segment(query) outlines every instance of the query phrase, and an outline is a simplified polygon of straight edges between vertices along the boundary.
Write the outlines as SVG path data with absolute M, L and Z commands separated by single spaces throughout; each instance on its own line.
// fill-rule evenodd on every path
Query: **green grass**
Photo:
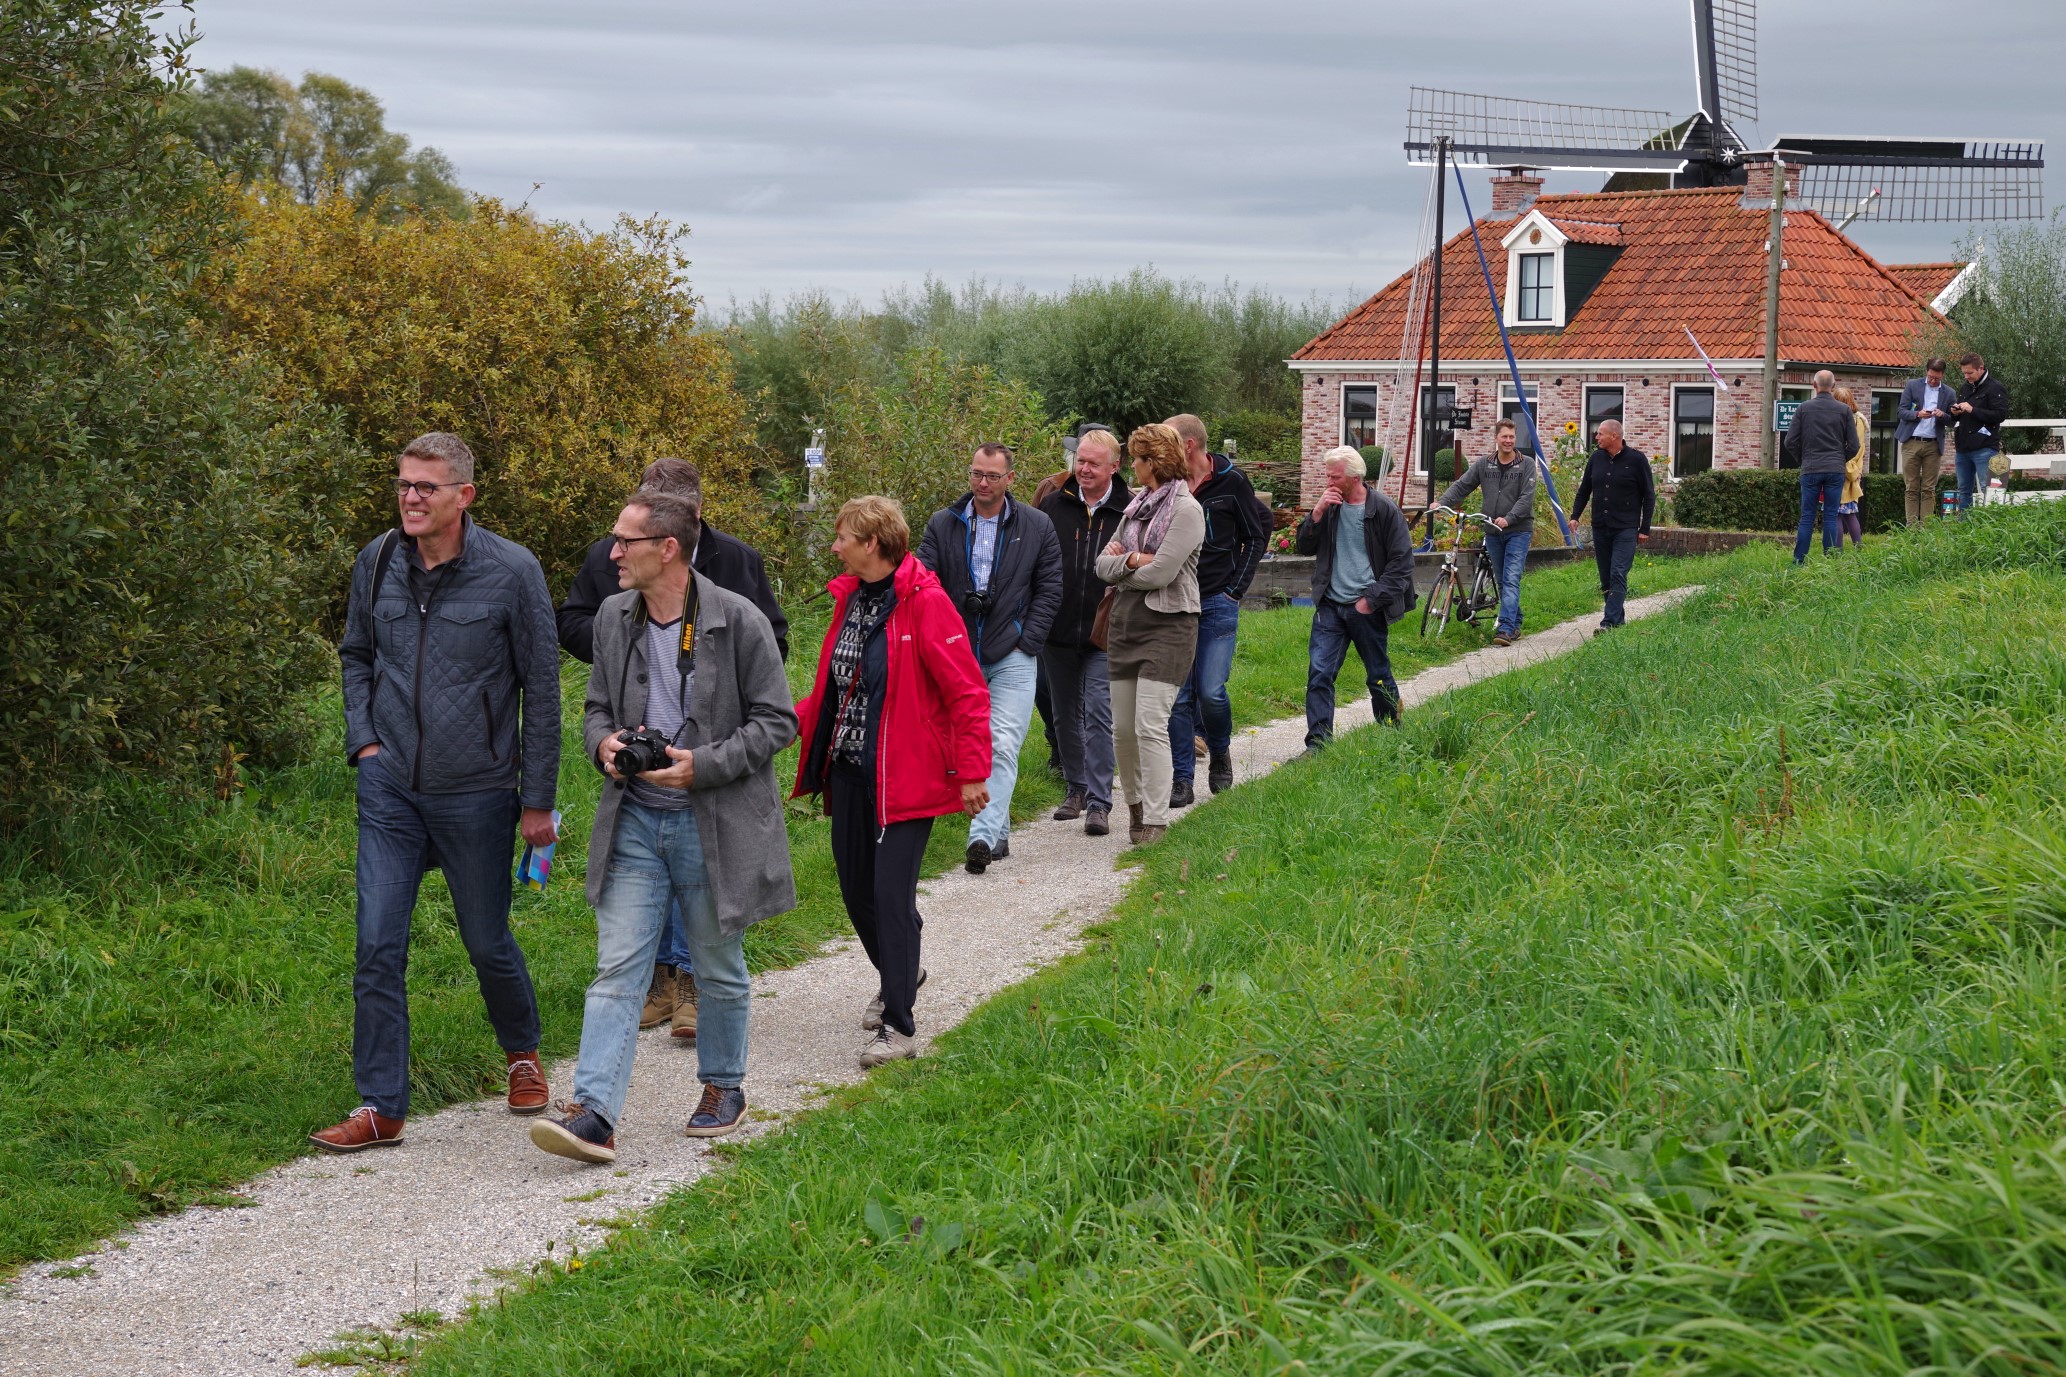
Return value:
M 56 836 L 0 842 L 0 1119 L 0 1272 L 25 1260 L 65 1256 L 141 1215 L 193 1204 L 238 1204 L 223 1188 L 305 1150 L 304 1135 L 349 1111 L 354 832 L 352 775 L 340 758 L 335 700 L 319 705 L 329 729 L 312 764 L 258 777 L 223 807 L 176 807 L 136 790 L 125 807 Z M 549 1056 L 572 1054 L 594 956 L 594 923 L 583 896 L 585 841 L 600 781 L 581 761 L 577 733 L 586 669 L 570 663 L 564 681 L 569 711 L 560 796 L 566 837 L 548 894 L 518 893 L 512 918 L 536 981 Z M 501 1090 L 503 1076 L 440 876 L 427 876 L 411 946 L 413 1112 Z M 752 928 L 746 941 L 754 969 L 795 963 L 846 931 L 822 818 L 792 806 L 790 833 L 801 901 L 797 911 Z M 1307 611 L 1284 608 L 1246 616 L 1232 688 L 1243 725 L 1295 712 L 1302 701 Z M 1531 624 L 1541 626 L 1594 605 L 1589 565 L 1530 577 Z M 1013 809 L 1019 818 L 1050 808 L 1060 798 L 1037 730 L 1028 744 Z M 1453 629 L 1441 647 L 1422 647 L 1404 625 L 1394 644 L 1401 674 L 1482 643 L 1480 633 Z M 936 826 L 927 866 L 935 872 L 959 861 L 966 825 L 949 818 Z M 1638 573 L 1639 584 L 1699 579 L 1714 563 L 1683 560 Z M 820 632 L 802 617 L 791 678 L 804 688 Z M 793 754 L 785 754 L 777 773 L 793 776 Z
M 1857 557 L 1794 572 L 1778 550 L 1743 553 L 1688 607 L 1554 662 L 1478 686 L 1199 809 L 1146 858 L 1141 881 L 1091 951 L 989 1001 L 923 1061 L 888 1069 L 664 1204 L 571 1275 L 548 1270 L 425 1346 L 419 1377 L 512 1371 L 797 1372 L 2026 1373 L 2066 1365 L 2066 970 L 2059 927 L 2066 918 L 2066 669 L 2055 634 L 2066 592 L 2066 508 L 2045 503 L 1899 535 Z

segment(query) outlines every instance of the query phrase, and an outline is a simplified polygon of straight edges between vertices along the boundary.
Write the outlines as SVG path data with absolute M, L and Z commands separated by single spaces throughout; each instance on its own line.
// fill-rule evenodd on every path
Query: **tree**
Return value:
M 1005 370 L 1037 389 L 1054 417 L 1080 416 L 1111 423 L 1122 433 L 1178 412 L 1208 408 L 1224 387 L 1229 369 L 1226 349 L 1215 333 L 1208 306 L 1198 293 L 1149 270 L 1136 270 L 1120 280 L 1076 284 L 1067 295 L 1038 302 L 1006 357 Z
M 2049 220 L 1990 231 L 1989 242 L 1969 241 L 1960 246 L 1962 256 L 1980 261 L 1981 280 L 1957 307 L 1953 330 L 1966 349 L 1979 353 L 2007 387 L 2015 416 L 2050 417 L 2066 415 L 2066 217 L 2066 212 L 2054 211 Z M 2004 437 L 2016 447 L 2035 447 L 2037 431 L 2012 428 Z
M 184 90 L 175 97 L 174 110 L 180 126 L 208 158 L 236 178 L 259 189 L 277 187 L 304 204 L 341 196 L 358 212 L 391 219 L 410 214 L 466 215 L 469 202 L 448 159 L 434 147 L 411 151 L 409 138 L 386 128 L 384 109 L 374 95 L 335 76 L 309 72 L 298 87 L 279 73 L 239 66 L 203 76 L 198 90 Z

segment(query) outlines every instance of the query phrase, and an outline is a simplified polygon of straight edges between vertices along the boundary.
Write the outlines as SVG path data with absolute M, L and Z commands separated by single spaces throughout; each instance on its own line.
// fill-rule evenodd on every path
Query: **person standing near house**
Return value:
M 1839 524 L 1839 547 L 1844 535 L 1848 535 L 1854 547 L 1862 545 L 1862 511 L 1863 477 L 1867 467 L 1870 439 L 1868 422 L 1860 410 L 1851 389 L 1847 387 L 1836 387 L 1833 396 L 1850 410 L 1858 440 L 1858 449 L 1846 462 L 1844 471 L 1845 479 L 1837 509 Z
M 399 527 L 362 549 L 353 569 L 341 656 L 347 758 L 357 766 L 357 943 L 353 1071 L 361 1106 L 343 1121 L 310 1136 L 325 1151 L 351 1152 L 400 1142 L 411 1096 L 406 974 L 412 916 L 425 869 L 443 870 L 458 927 L 506 1065 L 511 1113 L 542 1113 L 550 1099 L 539 1059 L 540 1022 L 533 984 L 509 922 L 518 834 L 535 847 L 555 842 L 554 806 L 560 743 L 559 661 L 551 604 L 540 565 L 529 551 L 478 526 L 466 512 L 476 496 L 473 453 L 459 436 L 435 431 L 411 440 L 398 460 Z
M 1500 604 L 1493 644 L 1507 647 L 1518 637 L 1523 618 L 1519 594 L 1532 538 L 1532 520 L 1536 479 L 1534 460 L 1518 452 L 1516 422 L 1502 419 L 1495 428 L 1495 453 L 1478 459 L 1440 495 L 1439 505 L 1455 509 L 1472 490 L 1482 490 L 1482 511 L 1494 528 L 1486 531 L 1486 551 L 1500 579 Z
M 1055 529 L 1061 552 L 1062 600 L 1040 662 L 1050 688 L 1066 795 L 1052 817 L 1060 822 L 1083 818 L 1086 835 L 1108 834 L 1114 769 L 1113 722 L 1106 653 L 1091 638 L 1106 585 L 1096 577 L 1096 558 L 1115 536 L 1131 494 L 1118 473 L 1121 458 L 1117 438 L 1103 428 L 1079 437 L 1073 474 L 1039 505 Z
M 1959 503 L 1961 511 L 1969 508 L 1976 493 L 1987 487 L 1993 462 L 2001 452 L 2001 429 L 2009 414 L 2010 402 L 2006 387 L 1986 370 L 1983 357 L 1970 352 L 1961 358 L 1961 371 L 1967 384 L 1950 410 L 1957 423 L 1954 440 Z
M 1646 544 L 1655 505 L 1655 486 L 1648 457 L 1625 442 L 1621 422 L 1607 419 L 1596 430 L 1596 447 L 1590 455 L 1570 512 L 1574 522 L 1593 503 L 1593 544 L 1604 600 L 1601 630 L 1624 625 L 1628 576 L 1638 544 Z
M 1203 510 L 1206 531 L 1197 566 L 1200 611 L 1195 659 L 1183 680 L 1169 722 L 1172 769 L 1171 808 L 1186 807 L 1194 801 L 1195 756 L 1193 733 L 1204 736 L 1208 753 L 1208 785 L 1214 794 L 1232 785 L 1231 740 L 1233 721 L 1227 687 L 1235 652 L 1240 605 L 1267 544 L 1271 524 L 1248 478 L 1227 455 L 1208 452 L 1205 424 L 1196 415 L 1180 414 L 1163 423 L 1183 437 L 1189 491 Z
M 1366 482 L 1367 464 L 1355 447 L 1339 446 L 1322 456 L 1327 486 L 1311 513 L 1302 519 L 1295 537 L 1295 552 L 1316 557 L 1311 587 L 1315 610 L 1309 645 L 1309 672 L 1306 693 L 1307 753 L 1317 752 L 1333 738 L 1335 685 L 1352 643 L 1363 664 L 1374 717 L 1378 723 L 1398 721 L 1401 697 L 1388 661 L 1388 627 L 1414 605 L 1414 561 L 1409 527 L 1398 507 Z M 1493 488 L 1487 487 L 1487 504 L 1493 501 Z
M 1784 441 L 1787 454 L 1799 465 L 1800 515 L 1794 554 L 1795 565 L 1804 564 L 1819 514 L 1825 554 L 1837 553 L 1841 540 L 1837 509 L 1845 482 L 1847 463 L 1861 448 L 1854 412 L 1834 397 L 1835 377 L 1826 368 L 1813 375 L 1814 395 L 1796 410 Z
M 1048 516 L 1009 497 L 1014 465 L 1009 447 L 987 442 L 974 451 L 969 472 L 971 493 L 931 517 L 917 553 L 918 560 L 936 576 L 945 594 L 960 608 L 971 648 L 989 686 L 993 766 L 988 783 L 989 803 L 972 821 L 965 856 L 965 870 L 977 875 L 1008 855 L 1011 801 L 1017 778 L 1018 755 L 1033 714 L 1038 660 L 1063 597 L 1060 547 Z
M 1935 506 L 1937 480 L 1942 468 L 1944 437 L 1951 424 L 1949 409 L 1954 397 L 1944 378 L 1949 365 L 1943 357 L 1929 360 L 1923 377 L 1906 380 L 1899 404 L 1896 437 L 1904 483 L 1905 521 L 1910 526 L 1919 525 Z

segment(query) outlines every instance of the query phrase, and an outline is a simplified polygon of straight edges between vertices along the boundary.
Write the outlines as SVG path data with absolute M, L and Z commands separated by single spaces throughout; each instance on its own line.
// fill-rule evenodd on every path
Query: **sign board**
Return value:
M 1777 400 L 1774 404 L 1773 428 L 1775 432 L 1785 432 L 1789 429 L 1795 414 L 1803 403 L 1801 400 Z
M 821 469 L 825 467 L 825 450 L 821 447 L 806 447 L 805 454 L 805 461 L 807 469 Z
M 1450 411 L 1448 419 L 1448 428 L 1452 430 L 1461 431 L 1472 429 L 1473 411 L 1466 408 L 1457 408 Z

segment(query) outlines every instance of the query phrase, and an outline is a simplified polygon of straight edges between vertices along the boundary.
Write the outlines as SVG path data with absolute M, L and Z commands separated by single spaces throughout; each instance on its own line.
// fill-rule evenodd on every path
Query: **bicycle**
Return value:
M 1422 609 L 1421 634 L 1426 637 L 1432 622 L 1435 636 L 1441 636 L 1452 617 L 1474 626 L 1480 613 L 1497 610 L 1500 595 L 1498 575 L 1483 542 L 1476 547 L 1477 559 L 1471 574 L 1468 593 L 1464 592 L 1464 575 L 1457 562 L 1466 528 L 1474 524 L 1486 530 L 1494 529 L 1491 522 L 1480 513 L 1461 513 L 1438 504 L 1427 511 L 1430 540 L 1437 540 L 1435 525 L 1437 512 L 1453 518 L 1456 531 Z

